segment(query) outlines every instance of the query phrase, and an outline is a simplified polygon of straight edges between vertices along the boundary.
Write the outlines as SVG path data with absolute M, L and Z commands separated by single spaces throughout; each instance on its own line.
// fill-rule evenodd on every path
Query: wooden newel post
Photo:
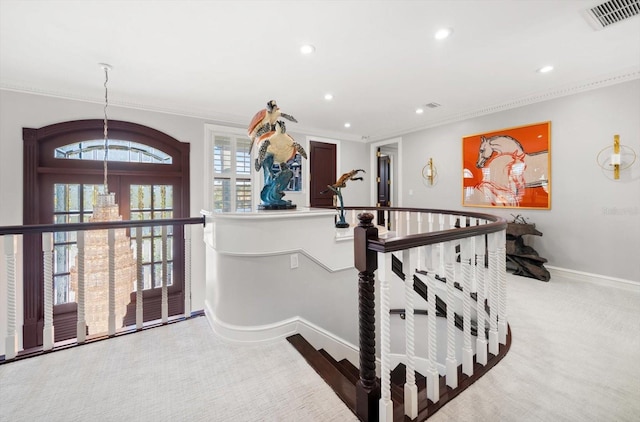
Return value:
M 356 414 L 363 421 L 378 421 L 378 405 L 380 397 L 380 386 L 376 379 L 375 340 L 375 283 L 374 273 L 377 268 L 377 252 L 368 250 L 368 239 L 378 239 L 378 229 L 371 224 L 374 217 L 372 213 L 362 213 L 358 215 L 359 225 L 354 228 L 354 253 L 355 267 L 359 272 L 359 344 L 360 378 L 356 386 Z

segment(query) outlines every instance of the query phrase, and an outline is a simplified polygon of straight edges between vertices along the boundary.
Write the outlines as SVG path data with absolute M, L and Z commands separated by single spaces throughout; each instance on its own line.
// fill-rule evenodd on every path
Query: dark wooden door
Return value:
M 390 157 L 386 155 L 381 155 L 379 150 L 377 164 L 378 171 L 377 186 L 377 207 L 387 207 L 391 205 L 390 188 L 391 181 L 390 170 Z M 378 213 L 378 225 L 384 225 L 385 223 L 384 212 L 380 211 Z
M 331 207 L 334 205 L 332 191 L 321 195 L 321 192 L 327 189 L 327 185 L 335 184 L 336 178 L 336 145 L 334 144 L 310 141 L 310 207 Z

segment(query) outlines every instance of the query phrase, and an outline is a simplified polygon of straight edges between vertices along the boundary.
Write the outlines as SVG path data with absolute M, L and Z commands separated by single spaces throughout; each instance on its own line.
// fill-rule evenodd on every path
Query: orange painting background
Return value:
M 522 146 L 526 154 L 530 154 L 543 151 L 550 152 L 550 122 L 545 122 L 525 126 L 505 129 L 463 137 L 463 206 L 501 206 L 492 204 L 488 202 L 480 204 L 465 202 L 465 189 L 479 184 L 483 179 L 482 168 L 477 168 L 476 163 L 478 159 L 481 137 L 489 138 L 493 136 L 505 135 L 516 139 Z M 541 187 L 527 187 L 518 207 L 516 208 L 550 208 L 549 194 Z M 547 190 L 549 190 L 551 181 L 550 174 L 549 161 L 547 165 L 547 172 L 549 183 Z M 464 178 L 465 169 L 471 172 L 472 178 Z M 495 153 L 483 166 L 488 166 L 495 157 Z

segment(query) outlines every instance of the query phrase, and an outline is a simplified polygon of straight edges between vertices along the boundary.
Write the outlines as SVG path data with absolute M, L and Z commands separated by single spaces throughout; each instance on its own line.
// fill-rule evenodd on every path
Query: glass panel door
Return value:
M 162 273 L 163 261 L 166 260 L 167 270 L 167 282 L 169 286 L 173 285 L 173 244 L 174 234 L 172 226 L 167 226 L 167 256 L 163 256 L 162 233 L 162 227 L 131 229 L 131 238 L 134 249 L 138 230 L 142 230 L 142 260 L 144 287 L 145 290 L 162 287 Z M 132 184 L 129 189 L 130 199 L 130 220 L 139 220 L 168 219 L 173 218 L 173 185 L 161 185 L 150 184 L 146 185 L 138 184 Z

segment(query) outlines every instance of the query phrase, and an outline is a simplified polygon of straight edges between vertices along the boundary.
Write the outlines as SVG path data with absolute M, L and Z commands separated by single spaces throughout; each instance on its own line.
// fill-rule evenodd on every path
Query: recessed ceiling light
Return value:
M 540 73 L 547 73 L 553 70 L 554 69 L 553 66 L 548 65 L 538 69 L 537 72 Z
M 333 95 L 329 93 L 327 93 L 326 95 L 325 93 L 324 99 L 328 101 L 332 100 L 333 99 Z
M 300 51 L 302 54 L 307 55 L 311 54 L 315 51 L 315 47 L 312 45 L 309 44 L 301 46 Z
M 434 35 L 435 39 L 437 40 L 441 40 L 445 39 L 451 35 L 453 31 L 451 28 L 442 28 L 437 31 Z
M 347 123 L 344 124 L 345 129 L 346 128 L 350 128 L 351 126 L 351 124 L 347 122 Z
M 416 114 L 422 114 L 424 113 L 424 109 L 420 108 L 418 108 L 415 110 Z

